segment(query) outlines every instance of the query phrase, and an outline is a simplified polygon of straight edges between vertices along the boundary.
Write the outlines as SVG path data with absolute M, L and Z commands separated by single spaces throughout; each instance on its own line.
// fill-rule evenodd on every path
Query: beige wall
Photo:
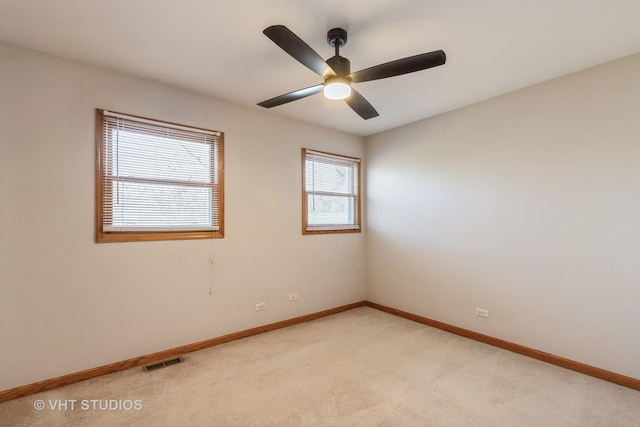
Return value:
M 301 147 L 305 147 L 362 157 L 365 149 L 361 138 L 283 118 L 255 109 L 246 108 L 181 90 L 2 44 L 0 48 L 0 391 L 9 388 L 297 316 L 363 300 L 365 296 L 363 235 L 301 236 Z M 226 139 L 226 236 L 223 240 L 95 244 L 94 234 L 94 108 L 101 108 L 224 131 Z M 210 278 L 208 259 L 213 251 L 219 260 Z M 253 304 L 266 301 L 267 310 L 256 313 Z M 299 292 L 298 302 L 288 302 L 290 292 Z
M 366 139 L 367 179 L 367 298 L 373 301 L 640 379 L 640 54 L 528 88 Z M 475 316 L 475 307 L 491 310 L 488 320 Z

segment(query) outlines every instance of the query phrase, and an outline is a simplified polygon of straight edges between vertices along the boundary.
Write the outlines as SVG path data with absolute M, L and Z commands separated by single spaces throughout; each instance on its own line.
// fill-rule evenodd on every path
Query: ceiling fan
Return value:
M 443 65 L 446 61 L 446 54 L 441 50 L 420 54 L 389 62 L 351 73 L 350 68 L 350 60 L 339 55 L 339 49 L 347 44 L 347 31 L 341 28 L 335 28 L 328 31 L 327 36 L 327 41 L 330 46 L 335 48 L 335 55 L 326 61 L 301 39 L 284 25 L 274 25 L 265 29 L 263 33 L 276 44 L 295 59 L 319 75 L 324 79 L 324 83 L 298 90 L 260 102 L 259 106 L 270 108 L 301 99 L 324 90 L 324 94 L 328 99 L 344 100 L 356 113 L 366 120 L 379 115 L 373 106 L 357 91 L 352 87 L 352 83 L 358 83 L 391 77 L 414 72 L 437 66 Z

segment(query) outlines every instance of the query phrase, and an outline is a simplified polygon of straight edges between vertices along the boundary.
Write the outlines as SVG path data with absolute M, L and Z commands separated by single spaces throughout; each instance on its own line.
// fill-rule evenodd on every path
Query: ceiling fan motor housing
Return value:
M 350 75 L 350 62 L 348 59 L 341 56 L 334 56 L 326 60 L 326 62 L 336 74 L 338 76 L 344 77 Z

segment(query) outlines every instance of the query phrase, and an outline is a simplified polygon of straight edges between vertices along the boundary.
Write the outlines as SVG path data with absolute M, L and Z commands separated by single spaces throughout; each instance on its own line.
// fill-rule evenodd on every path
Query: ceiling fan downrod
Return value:
M 347 31 L 341 28 L 335 28 L 328 31 L 327 36 L 327 41 L 330 46 L 335 48 L 335 55 L 326 61 L 330 68 L 335 72 L 337 76 L 345 77 L 350 74 L 350 61 L 346 58 L 340 56 L 339 48 L 345 46 L 347 42 Z

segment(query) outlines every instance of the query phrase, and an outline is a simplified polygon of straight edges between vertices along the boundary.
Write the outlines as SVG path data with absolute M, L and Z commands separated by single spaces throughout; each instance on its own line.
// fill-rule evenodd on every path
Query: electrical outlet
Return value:
M 264 302 L 259 303 L 255 304 L 255 311 L 261 311 L 266 309 L 266 303 Z
M 489 316 L 489 310 L 478 308 L 476 308 L 476 315 L 480 317 L 488 318 Z
M 289 294 L 289 298 L 288 296 L 289 301 L 296 301 L 298 298 L 298 294 L 296 293 L 293 293 Z

